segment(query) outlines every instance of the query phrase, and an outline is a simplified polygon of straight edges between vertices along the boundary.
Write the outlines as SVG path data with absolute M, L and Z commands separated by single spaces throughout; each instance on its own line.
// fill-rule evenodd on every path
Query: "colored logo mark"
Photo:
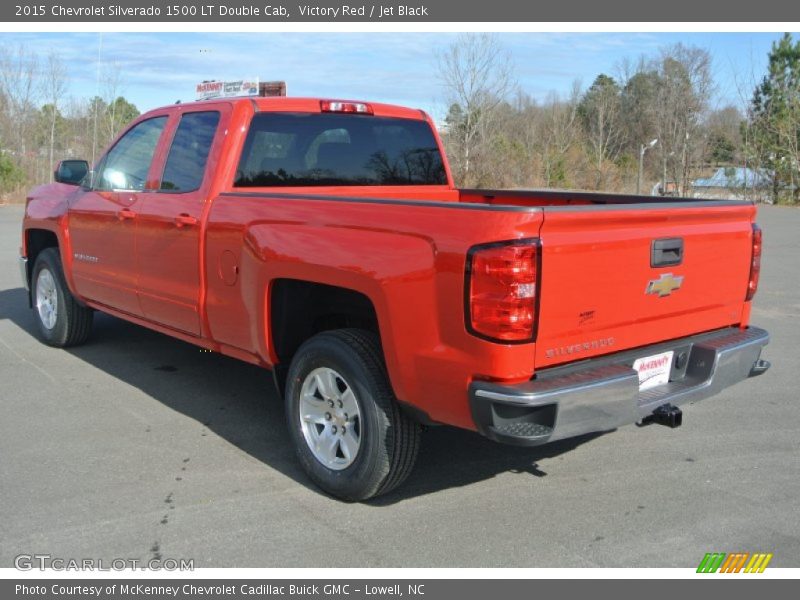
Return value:
M 696 572 L 699 573 L 763 573 L 774 555 L 771 553 L 706 553 L 699 565 Z

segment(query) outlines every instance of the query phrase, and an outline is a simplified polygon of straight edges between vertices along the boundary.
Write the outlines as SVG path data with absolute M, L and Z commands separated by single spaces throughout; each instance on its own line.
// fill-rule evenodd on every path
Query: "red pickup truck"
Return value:
M 138 117 L 89 171 L 86 161 L 62 161 L 53 184 L 37 187 L 28 198 L 22 233 L 21 272 L 43 342 L 55 346 L 79 345 L 90 335 L 93 311 L 99 310 L 211 350 L 271 369 L 279 392 L 285 398 L 287 423 L 302 467 L 323 490 L 346 500 L 363 500 L 389 491 L 406 479 L 416 459 L 423 425 L 446 424 L 476 431 L 499 442 L 529 446 L 649 420 L 677 427 L 682 419 L 679 405 L 707 397 L 770 367 L 760 356 L 769 334 L 748 324 L 758 282 L 762 239 L 753 203 L 552 191 L 469 190 L 455 188 L 434 123 L 423 111 L 375 103 L 279 97 L 222 99 L 164 107 Z

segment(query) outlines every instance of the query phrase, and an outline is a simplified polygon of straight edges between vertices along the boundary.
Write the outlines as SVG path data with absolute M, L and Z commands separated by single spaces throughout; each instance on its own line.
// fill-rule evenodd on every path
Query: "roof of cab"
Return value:
M 155 110 L 163 110 L 164 108 L 179 107 L 184 110 L 188 107 L 209 105 L 224 102 L 232 104 L 249 103 L 256 107 L 259 112 L 297 112 L 316 113 L 321 112 L 320 102 L 324 100 L 365 103 L 371 107 L 375 116 L 391 117 L 421 120 L 427 120 L 428 116 L 424 111 L 396 105 L 337 98 L 309 98 L 280 96 L 276 97 L 242 97 L 220 98 L 182 103 Z

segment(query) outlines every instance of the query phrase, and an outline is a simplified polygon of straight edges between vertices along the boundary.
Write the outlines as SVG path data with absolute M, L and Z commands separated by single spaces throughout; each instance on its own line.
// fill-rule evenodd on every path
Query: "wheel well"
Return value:
M 288 365 L 300 345 L 314 335 L 323 331 L 351 327 L 363 329 L 379 334 L 377 316 L 371 300 L 363 294 L 349 289 L 306 281 L 287 279 L 280 279 L 273 282 L 270 301 L 270 328 L 273 344 L 280 363 Z
M 30 284 L 31 273 L 38 255 L 45 249 L 50 247 L 59 248 L 59 243 L 56 234 L 49 230 L 35 229 L 30 229 L 26 231 L 26 253 L 28 261 L 27 276 Z
M 380 334 L 376 312 L 373 303 L 366 295 L 350 289 L 294 279 L 278 279 L 273 282 L 270 299 L 270 328 L 272 340 L 279 362 L 273 367 L 272 374 L 278 394 L 283 397 L 286 387 L 286 380 L 290 362 L 298 349 L 305 341 L 320 332 L 345 328 L 358 328 L 376 333 L 380 344 Z M 426 413 L 399 400 L 401 409 L 413 419 L 424 424 L 435 424 Z
M 49 230 L 35 229 L 30 229 L 26 231 L 27 240 L 26 247 L 28 260 L 33 262 L 41 251 L 48 247 L 58 247 L 59 243 L 56 234 Z

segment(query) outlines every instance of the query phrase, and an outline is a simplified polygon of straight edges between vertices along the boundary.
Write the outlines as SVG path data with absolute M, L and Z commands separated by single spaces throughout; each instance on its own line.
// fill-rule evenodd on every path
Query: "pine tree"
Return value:
M 787 33 L 778 41 L 773 43 L 769 56 L 768 71 L 762 82 L 755 90 L 752 105 L 754 123 L 753 131 L 755 146 L 758 150 L 759 158 L 762 165 L 773 173 L 773 194 L 776 199 L 782 192 L 788 192 L 796 200 L 798 196 L 800 154 L 798 150 L 800 139 L 800 41 L 794 43 L 791 34 Z

